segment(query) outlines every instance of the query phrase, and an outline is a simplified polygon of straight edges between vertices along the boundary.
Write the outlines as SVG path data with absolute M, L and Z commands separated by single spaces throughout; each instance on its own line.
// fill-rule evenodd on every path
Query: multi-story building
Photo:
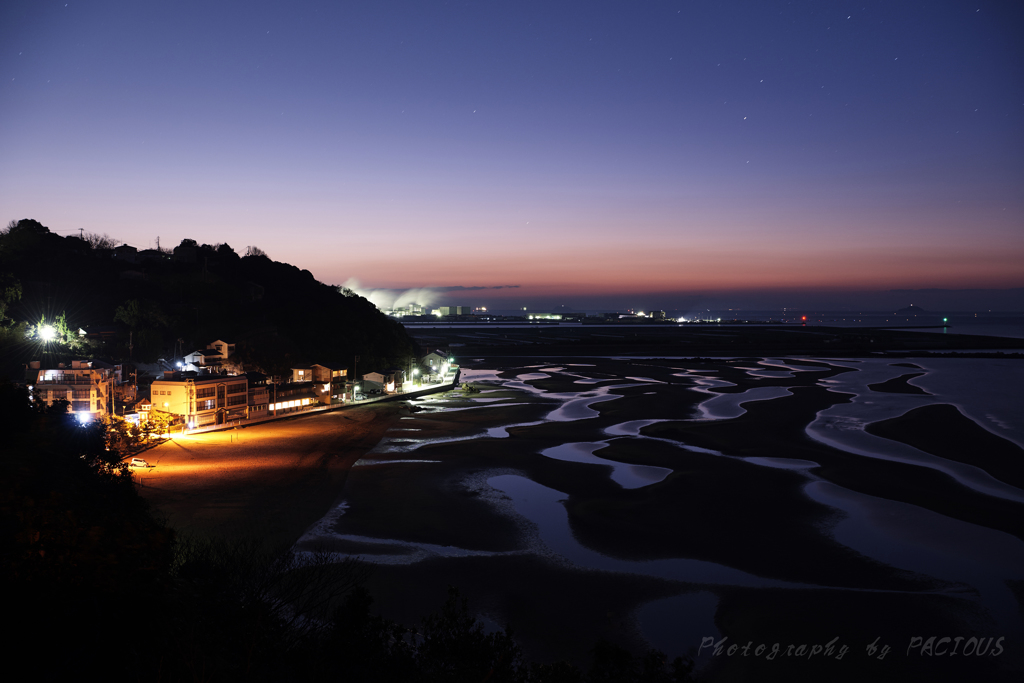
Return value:
M 31 386 L 32 396 L 35 401 L 51 405 L 62 398 L 69 402 L 72 411 L 83 421 L 106 416 L 111 412 L 115 378 L 115 367 L 99 361 L 75 360 L 68 366 L 62 363 L 56 368 L 43 368 L 40 361 L 30 361 L 26 374 L 26 380 Z
M 289 383 L 312 382 L 319 402 L 326 404 L 336 403 L 345 401 L 347 374 L 347 368 L 339 364 L 311 364 L 291 368 L 292 373 Z
M 317 381 L 323 381 L 329 388 L 330 403 L 337 403 L 344 402 L 348 391 L 347 372 L 347 368 L 339 364 L 330 363 L 322 365 L 314 364 L 313 369 L 322 373 L 318 377 Z
M 163 379 L 153 381 L 151 389 L 152 410 L 179 416 L 189 428 L 200 427 L 245 419 L 248 414 L 248 383 L 246 375 L 203 374 L 191 372 L 166 372 Z
M 275 416 L 309 409 L 319 404 L 323 403 L 322 392 L 317 390 L 316 385 L 312 382 L 290 382 L 272 386 L 269 408 L 271 416 Z
M 269 413 L 270 394 L 267 382 L 267 376 L 262 373 L 255 372 L 244 373 L 248 384 L 248 415 L 249 419 L 260 418 L 266 417 Z

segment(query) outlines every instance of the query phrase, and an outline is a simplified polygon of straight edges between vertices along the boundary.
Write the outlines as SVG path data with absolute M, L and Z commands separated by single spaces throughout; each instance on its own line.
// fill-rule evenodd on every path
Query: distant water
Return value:
M 825 312 L 808 315 L 806 324 L 839 327 L 882 327 L 945 334 L 956 334 L 1003 337 L 1020 339 L 1024 337 L 1024 313 L 957 313 L 897 314 L 875 313 Z M 800 322 L 796 319 L 785 318 L 786 322 Z
M 722 319 L 720 325 L 727 326 L 737 321 L 761 322 L 775 324 L 839 327 L 878 327 L 944 334 L 955 334 L 989 336 L 1024 339 L 1024 313 L 976 313 L 970 312 L 901 314 L 878 312 L 827 311 L 821 312 L 805 312 L 795 315 L 791 312 L 727 310 L 702 312 L 700 316 L 713 320 Z M 536 323 L 518 322 L 474 323 L 470 322 L 404 323 L 414 329 L 439 328 L 468 328 L 490 325 L 506 328 L 533 328 L 539 325 L 577 327 L 582 323 L 545 321 Z M 684 317 L 688 320 L 695 320 L 698 314 L 672 312 L 670 317 Z M 617 328 L 634 326 L 627 323 L 614 323 Z M 701 327 L 708 327 L 709 323 L 701 323 Z M 647 327 L 642 322 L 636 327 Z

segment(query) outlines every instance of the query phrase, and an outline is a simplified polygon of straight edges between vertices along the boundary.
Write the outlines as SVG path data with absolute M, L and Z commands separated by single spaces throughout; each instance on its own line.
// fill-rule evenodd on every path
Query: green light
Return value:
M 946 323 L 948 320 L 948 318 L 943 318 L 943 322 Z

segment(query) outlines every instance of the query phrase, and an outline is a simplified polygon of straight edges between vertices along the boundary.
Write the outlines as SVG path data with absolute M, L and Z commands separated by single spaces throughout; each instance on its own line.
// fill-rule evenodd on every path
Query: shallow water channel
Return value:
M 691 466 L 688 454 L 724 459 L 765 472 L 778 471 L 805 479 L 795 494 L 831 510 L 830 522 L 819 527 L 822 537 L 869 561 L 936 581 L 936 592 L 953 595 L 982 610 L 1001 633 L 1024 635 L 1020 606 L 1007 582 L 1024 581 L 1024 541 L 1011 533 L 957 519 L 903 500 L 873 496 L 823 479 L 816 460 L 788 456 L 787 449 L 737 453 L 644 434 L 653 425 L 676 421 L 706 422 L 736 420 L 755 403 L 789 399 L 795 386 L 813 386 L 850 398 L 818 412 L 806 427 L 806 437 L 821 446 L 864 461 L 889 461 L 940 472 L 966 491 L 1024 507 L 1024 491 L 971 464 L 949 460 L 864 431 L 867 424 L 898 417 L 918 406 L 952 404 L 966 417 L 993 434 L 1024 448 L 1024 407 L 1017 391 L 1024 381 L 1024 365 L 1019 362 L 956 359 L 914 360 L 915 370 L 886 359 L 850 360 L 765 358 L 756 363 L 746 359 L 721 372 L 686 367 L 684 358 L 645 370 L 639 360 L 628 371 L 604 368 L 607 359 L 581 359 L 577 362 L 516 368 L 464 367 L 461 381 L 473 383 L 484 392 L 467 400 L 432 398 L 417 403 L 430 414 L 501 410 L 523 402 L 487 394 L 501 390 L 544 399 L 552 405 L 538 420 L 515 422 L 437 438 L 421 438 L 413 427 L 393 430 L 357 467 L 428 466 L 445 458 L 441 444 L 510 439 L 509 429 L 595 422 L 590 439 L 571 438 L 531 454 L 600 472 L 626 493 L 670 484 L 672 474 Z M 703 637 L 721 634 L 716 621 L 720 590 L 729 587 L 805 591 L 821 589 L 855 591 L 868 589 L 760 575 L 721 563 L 686 556 L 640 560 L 599 552 L 578 538 L 566 502 L 570 494 L 541 484 L 504 462 L 492 472 L 466 472 L 463 479 L 503 516 L 513 518 L 526 532 L 523 546 L 506 554 L 531 553 L 580 570 L 648 576 L 680 583 L 677 595 L 636 605 L 632 619 L 647 642 L 671 654 L 683 654 Z M 382 546 L 380 554 L 360 554 L 370 562 L 413 564 L 428 558 L 503 554 L 472 549 L 346 533 L 344 505 L 310 530 L 299 549 L 326 537 Z M 670 385 L 682 385 L 695 399 L 682 414 L 613 421 L 603 418 L 602 409 L 612 401 L 634 401 Z M 668 467 L 664 457 L 650 463 L 620 462 L 599 452 L 620 440 L 670 446 L 679 463 Z M 911 373 L 920 374 L 907 382 L 923 393 L 889 393 L 869 388 Z M 541 384 L 559 379 L 558 390 L 544 390 Z M 429 447 L 429 457 L 420 458 L 416 452 Z

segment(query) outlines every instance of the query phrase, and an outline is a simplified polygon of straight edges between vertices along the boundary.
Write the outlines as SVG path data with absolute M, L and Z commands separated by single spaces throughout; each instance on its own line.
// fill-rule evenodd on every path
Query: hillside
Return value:
M 272 259 L 253 247 L 242 257 L 226 244 L 208 245 L 185 239 L 175 250 L 137 252 L 108 238 L 92 235 L 60 237 L 35 220 L 23 219 L 0 231 L 0 376 L 20 377 L 22 362 L 46 356 L 51 361 L 84 354 L 117 362 L 149 362 L 180 357 L 218 338 L 236 343 L 239 360 L 269 373 L 280 373 L 299 362 L 337 362 L 351 364 L 355 355 L 360 355 L 359 368 L 368 370 L 402 362 L 414 353 L 414 343 L 401 325 L 381 313 L 367 300 L 316 280 L 310 272 Z M 48 342 L 38 335 L 43 324 L 66 324 L 65 335 Z M 80 328 L 89 333 L 88 338 L 78 335 Z

